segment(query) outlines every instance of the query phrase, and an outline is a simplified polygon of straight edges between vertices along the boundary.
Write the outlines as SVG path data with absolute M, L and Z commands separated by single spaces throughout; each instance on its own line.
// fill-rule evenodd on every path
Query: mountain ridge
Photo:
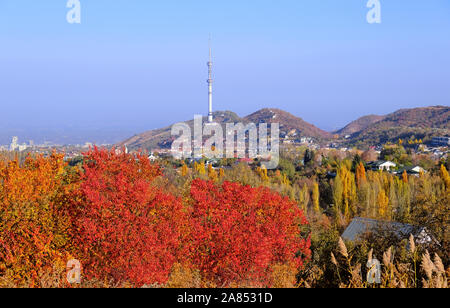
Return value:
M 344 127 L 336 131 L 334 131 L 334 133 L 340 135 L 340 136 L 351 135 L 360 131 L 361 131 L 366 128 L 375 123 L 385 119 L 387 115 L 368 115 L 360 117 L 356 120 L 351 122 Z
M 351 122 L 341 129 L 333 132 L 328 132 L 321 129 L 288 112 L 275 108 L 264 108 L 246 116 L 242 117 L 231 111 L 218 111 L 214 113 L 215 121 L 224 126 L 225 123 L 237 123 L 241 122 L 245 124 L 251 122 L 256 124 L 265 123 L 279 123 L 281 136 L 295 137 L 308 137 L 313 138 L 320 142 L 333 140 L 333 133 L 342 137 L 351 135 L 345 142 L 349 145 L 361 144 L 366 145 L 373 145 L 388 142 L 395 142 L 399 139 L 417 138 L 428 140 L 434 135 L 450 135 L 450 107 L 444 106 L 431 106 L 405 109 L 401 109 L 386 115 L 368 115 Z M 126 146 L 132 149 L 144 149 L 151 150 L 161 148 L 170 148 L 171 144 L 175 138 L 171 136 L 171 125 L 164 128 L 148 131 L 138 134 L 119 143 L 118 146 Z M 193 131 L 193 119 L 185 122 Z M 202 121 L 208 121 L 205 116 Z
M 450 107 L 446 106 L 431 106 L 429 107 L 422 107 L 406 109 L 401 109 L 387 115 L 381 120 L 371 124 L 351 136 L 351 143 L 354 144 L 360 143 L 365 144 L 377 144 L 389 142 L 396 142 L 400 139 L 421 139 L 428 142 L 433 136 L 450 135 Z
M 235 113 L 231 111 L 220 111 L 214 112 L 214 121 L 224 126 L 223 128 L 225 132 L 225 123 L 253 123 L 257 124 L 264 123 L 270 124 L 275 122 L 280 124 L 280 131 L 282 135 L 298 135 L 324 140 L 331 138 L 331 133 L 325 131 L 307 122 L 300 118 L 280 109 L 274 108 L 264 108 L 244 117 L 240 117 Z M 150 150 L 158 148 L 170 148 L 171 142 L 175 139 L 171 135 L 171 126 L 163 128 L 148 131 L 134 136 L 118 144 L 119 147 L 126 146 L 131 149 L 145 149 Z M 189 120 L 184 122 L 193 130 L 193 120 Z M 207 122 L 207 117 L 203 117 L 203 122 Z

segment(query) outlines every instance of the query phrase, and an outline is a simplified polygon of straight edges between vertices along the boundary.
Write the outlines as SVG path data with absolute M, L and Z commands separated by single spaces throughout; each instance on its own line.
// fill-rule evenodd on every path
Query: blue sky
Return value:
M 194 114 L 207 113 L 207 77 L 208 35 L 212 33 L 214 53 L 214 110 L 233 110 L 243 116 L 265 107 L 274 107 L 286 110 L 326 130 L 339 128 L 364 114 L 384 114 L 403 108 L 433 105 L 450 105 L 450 0 L 381 0 L 382 24 L 366 23 L 367 0 L 229 0 L 225 1 L 183 0 L 81 0 L 81 25 L 66 22 L 66 0 L 0 0 L 0 84 L 1 128 L 31 128 L 36 129 L 66 127 L 118 128 L 135 133 L 192 118 Z

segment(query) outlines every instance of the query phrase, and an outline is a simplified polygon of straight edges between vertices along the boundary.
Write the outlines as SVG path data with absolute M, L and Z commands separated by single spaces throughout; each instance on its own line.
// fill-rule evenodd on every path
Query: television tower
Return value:
M 209 105 L 208 122 L 211 123 L 213 122 L 213 118 L 212 99 L 212 82 L 213 84 L 212 75 L 212 64 L 213 66 L 212 59 L 211 42 L 211 38 L 209 41 L 209 61 L 207 62 L 209 75 L 207 82 L 208 84 L 208 99 Z

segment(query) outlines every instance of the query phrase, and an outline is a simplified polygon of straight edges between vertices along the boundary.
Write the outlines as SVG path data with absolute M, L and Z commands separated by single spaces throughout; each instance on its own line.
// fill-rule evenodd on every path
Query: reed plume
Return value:
M 342 238 L 340 236 L 338 244 L 339 251 L 344 257 L 348 258 L 349 255 L 348 254 L 347 248 Z

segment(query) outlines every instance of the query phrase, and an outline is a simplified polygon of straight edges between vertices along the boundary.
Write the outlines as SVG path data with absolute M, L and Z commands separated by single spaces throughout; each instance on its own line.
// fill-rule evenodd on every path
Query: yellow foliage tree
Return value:
M 188 175 L 188 171 L 189 171 L 187 166 L 185 166 L 187 165 L 183 163 L 181 172 L 183 177 L 186 177 Z
M 310 202 L 310 197 L 309 190 L 307 184 L 304 184 L 303 188 L 299 191 L 299 204 L 301 209 L 306 213 L 308 208 L 309 200 Z
M 194 166 L 195 166 L 195 170 L 201 175 L 205 175 L 206 174 L 205 165 L 202 163 L 195 163 Z
M 257 168 L 257 172 L 263 182 L 267 182 L 269 179 L 267 172 L 267 168 L 263 165 L 262 166 Z
M 320 206 L 319 201 L 320 197 L 319 186 L 317 182 L 314 182 L 313 186 L 312 197 L 313 200 L 314 210 L 316 213 L 320 213 Z
M 282 184 L 289 186 L 291 184 L 289 179 L 288 178 L 286 174 L 283 174 L 282 177 Z
M 443 165 L 441 165 L 440 171 L 440 175 L 445 184 L 446 189 L 450 190 L 450 177 L 448 172 L 445 166 Z
M 379 212 L 379 215 L 384 218 L 387 216 L 388 211 L 389 199 L 386 194 L 384 190 L 385 189 L 381 189 L 378 194 L 377 200 Z
M 211 164 L 209 164 L 208 167 L 208 175 L 209 179 L 215 182 L 219 181 L 218 180 L 218 176 L 217 173 Z
M 333 196 L 338 207 L 341 207 L 341 210 L 345 216 L 345 217 L 349 218 L 351 211 L 356 212 L 355 208 L 357 201 L 357 195 L 354 175 L 349 170 L 344 164 L 338 171 L 338 175 L 335 180 Z

